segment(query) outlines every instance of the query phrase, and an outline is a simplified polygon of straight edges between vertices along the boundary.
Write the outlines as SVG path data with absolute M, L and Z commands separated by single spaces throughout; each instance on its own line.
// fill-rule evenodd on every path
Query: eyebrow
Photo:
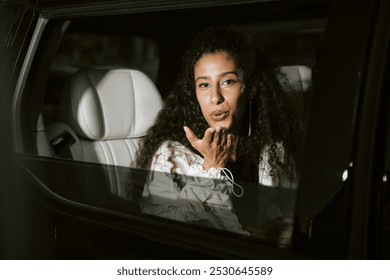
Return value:
M 223 77 L 230 74 L 234 74 L 238 77 L 239 77 L 238 73 L 235 71 L 227 71 L 229 72 L 225 72 L 220 75 L 220 77 Z M 196 78 L 195 81 L 195 82 L 201 79 L 208 79 L 211 77 L 207 76 L 200 76 Z

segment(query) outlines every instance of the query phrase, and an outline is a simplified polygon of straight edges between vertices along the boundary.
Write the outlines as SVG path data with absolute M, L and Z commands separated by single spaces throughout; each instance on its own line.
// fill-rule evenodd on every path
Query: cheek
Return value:
M 205 98 L 197 95 L 197 100 L 201 111 L 204 117 L 206 116 L 207 108 L 207 102 Z

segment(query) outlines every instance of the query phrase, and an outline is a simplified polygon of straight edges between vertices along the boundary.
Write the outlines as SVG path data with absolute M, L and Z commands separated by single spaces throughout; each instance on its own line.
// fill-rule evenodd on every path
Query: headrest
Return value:
M 144 136 L 148 128 L 152 125 L 157 114 L 162 107 L 162 100 L 157 88 L 151 80 L 143 73 L 137 70 L 125 69 L 111 69 L 109 70 L 84 70 L 76 72 L 65 86 L 60 106 L 60 113 L 62 120 L 68 123 L 80 137 L 95 140 L 103 140 L 139 137 Z
M 303 92 L 307 91 L 311 86 L 312 83 L 311 70 L 309 67 L 301 65 L 293 65 L 291 66 L 282 66 L 281 68 L 281 72 L 283 72 L 287 77 L 294 90 L 298 91 Z

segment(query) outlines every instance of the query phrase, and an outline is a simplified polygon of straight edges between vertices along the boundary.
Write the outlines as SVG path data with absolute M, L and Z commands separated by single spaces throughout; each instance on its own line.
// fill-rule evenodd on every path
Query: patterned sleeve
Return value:
M 155 215 L 179 221 L 211 227 L 247 235 L 248 234 L 242 227 L 234 213 L 231 198 L 231 192 L 232 185 L 221 172 L 219 169 L 212 168 L 207 171 L 202 168 L 203 159 L 189 150 L 179 143 L 175 142 L 166 142 L 160 148 L 154 156 L 150 174 L 143 192 L 142 209 L 144 213 Z

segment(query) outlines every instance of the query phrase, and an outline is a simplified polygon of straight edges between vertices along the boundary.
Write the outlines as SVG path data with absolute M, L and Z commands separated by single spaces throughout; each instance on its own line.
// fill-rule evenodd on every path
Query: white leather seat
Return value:
M 310 104 L 312 89 L 312 71 L 309 67 L 302 65 L 293 65 L 289 66 L 282 66 L 280 70 L 284 74 L 285 74 L 289 82 L 290 88 L 285 88 L 287 92 L 294 92 L 292 99 L 296 106 L 298 111 L 305 122 L 307 121 Z M 283 85 L 283 78 L 282 83 Z
M 309 67 L 302 65 L 293 65 L 289 66 L 282 66 L 281 68 L 281 72 L 285 74 L 288 78 L 294 90 L 298 91 L 299 92 L 305 92 L 309 90 L 312 84 L 312 79 L 311 70 Z
M 143 73 L 137 70 L 125 69 L 112 69 L 110 70 L 88 70 L 76 72 L 65 86 L 60 105 L 60 115 L 61 123 L 57 123 L 48 128 L 47 136 L 56 155 L 61 157 L 65 154 L 63 150 L 67 150 L 67 156 L 76 160 L 129 167 L 135 157 L 136 152 L 139 146 L 139 142 L 153 123 L 157 114 L 162 107 L 163 101 L 153 82 Z M 63 144 L 64 140 L 68 142 Z

